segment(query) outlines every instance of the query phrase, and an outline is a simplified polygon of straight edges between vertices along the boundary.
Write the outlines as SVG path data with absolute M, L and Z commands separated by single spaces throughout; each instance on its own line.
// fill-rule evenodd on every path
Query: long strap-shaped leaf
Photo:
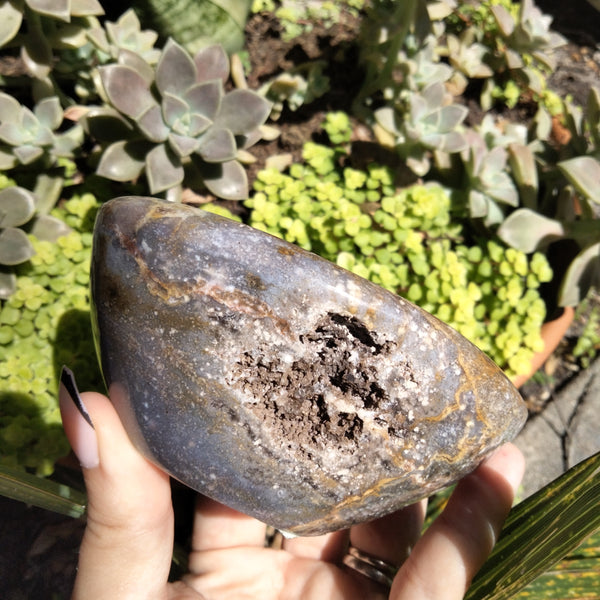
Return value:
M 476 577 L 464 600 L 502 600 L 510 598 L 574 549 L 589 535 L 600 528 L 600 452 L 574 467 L 527 499 L 513 508 L 506 522 L 500 538 L 488 560 Z
M 42 478 L 9 467 L 0 465 L 0 495 L 4 496 L 55 512 L 73 517 L 80 517 L 86 512 L 86 495 L 66 485 Z

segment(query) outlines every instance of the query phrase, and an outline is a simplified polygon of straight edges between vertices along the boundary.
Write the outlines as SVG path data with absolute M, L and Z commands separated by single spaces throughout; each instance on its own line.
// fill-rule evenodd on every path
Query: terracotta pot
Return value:
M 575 309 L 572 307 L 565 307 L 561 316 L 556 319 L 543 324 L 541 334 L 544 341 L 544 349 L 533 357 L 529 374 L 516 376 L 512 378 L 513 384 L 518 388 L 528 381 L 543 364 L 556 348 L 565 334 L 574 319 Z

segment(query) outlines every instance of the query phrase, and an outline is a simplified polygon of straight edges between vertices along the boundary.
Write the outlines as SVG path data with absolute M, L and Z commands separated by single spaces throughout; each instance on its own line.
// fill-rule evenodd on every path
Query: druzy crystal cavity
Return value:
M 515 436 L 527 415 L 523 400 L 504 374 L 481 352 L 457 332 L 409 302 L 317 256 L 258 230 L 195 208 L 142 197 L 122 197 L 104 204 L 95 226 L 92 271 L 93 320 L 101 364 L 110 395 L 133 442 L 144 455 L 181 482 L 221 502 L 283 530 L 302 535 L 317 535 L 378 517 L 427 496 L 464 476 L 496 447 Z

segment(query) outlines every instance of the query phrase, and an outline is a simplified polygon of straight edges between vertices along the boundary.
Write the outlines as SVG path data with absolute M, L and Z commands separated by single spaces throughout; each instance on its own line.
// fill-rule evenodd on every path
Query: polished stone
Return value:
M 504 374 L 479 350 L 451 328 L 409 302 L 321 258 L 257 230 L 201 210 L 147 198 L 128 197 L 111 200 L 101 208 L 95 227 L 92 272 L 93 316 L 102 368 L 110 395 L 135 445 L 152 461 L 189 486 L 221 502 L 283 530 L 302 535 L 316 535 L 375 518 L 427 496 L 466 475 L 494 448 L 515 436 L 525 422 L 526 410 L 520 396 Z

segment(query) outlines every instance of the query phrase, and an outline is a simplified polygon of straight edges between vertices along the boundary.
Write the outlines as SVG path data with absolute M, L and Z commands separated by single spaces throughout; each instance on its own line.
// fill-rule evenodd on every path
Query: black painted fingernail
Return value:
M 85 407 L 80 396 L 73 372 L 67 367 L 63 365 L 60 380 L 67 392 L 69 396 L 86 422 L 94 429 L 94 426 L 90 416 Z

